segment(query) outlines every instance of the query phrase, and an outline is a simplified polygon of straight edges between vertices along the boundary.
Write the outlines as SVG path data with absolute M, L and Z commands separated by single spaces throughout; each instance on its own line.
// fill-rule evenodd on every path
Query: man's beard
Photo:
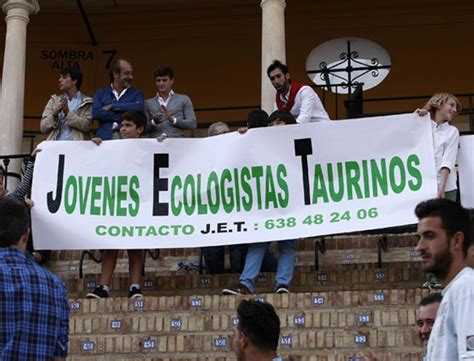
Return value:
M 432 273 L 440 279 L 444 279 L 448 275 L 451 265 L 453 261 L 453 256 L 449 248 L 449 243 L 448 246 L 444 252 L 440 253 L 433 258 L 433 265 L 426 268 L 423 270 L 427 273 Z

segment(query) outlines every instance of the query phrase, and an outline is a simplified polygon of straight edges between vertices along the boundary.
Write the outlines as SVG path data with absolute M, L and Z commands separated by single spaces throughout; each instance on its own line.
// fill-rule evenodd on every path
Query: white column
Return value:
M 1 86 L 0 119 L 0 154 L 4 155 L 21 153 L 23 134 L 23 119 L 25 76 L 26 46 L 26 31 L 30 14 L 36 14 L 39 10 L 39 5 L 37 0 L 8 0 L 3 3 L 2 8 L 6 15 L 5 20 L 7 24 L 6 29 L 2 82 Z M 8 171 L 19 172 L 20 161 L 11 162 L 11 167 Z M 9 178 L 9 187 L 11 190 L 16 183 L 13 178 Z
M 286 4 L 285 0 L 261 0 L 262 16 L 262 72 L 261 95 L 261 108 L 270 114 L 273 110 L 275 95 L 275 91 L 268 78 L 266 71 L 269 65 L 276 59 L 284 63 L 286 62 L 285 37 L 285 10 Z

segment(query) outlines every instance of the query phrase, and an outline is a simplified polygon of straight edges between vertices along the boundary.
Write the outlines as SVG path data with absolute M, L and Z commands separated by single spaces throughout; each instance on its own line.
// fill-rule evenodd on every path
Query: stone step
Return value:
M 360 265 L 356 268 L 344 266 L 337 270 L 315 271 L 307 266 L 296 266 L 291 288 L 292 292 L 303 292 L 337 290 L 371 290 L 380 288 L 384 289 L 410 287 L 420 287 L 425 280 L 425 274 L 421 269 L 419 263 L 394 263 L 385 268 L 379 269 L 369 265 Z M 203 275 L 199 275 L 197 271 L 189 271 L 185 273 L 174 273 L 170 275 L 156 275 L 156 273 L 146 273 L 142 283 L 144 294 L 156 296 L 163 295 L 218 294 L 223 289 L 239 282 L 239 274 Z M 94 289 L 98 281 L 98 274 L 89 275 L 83 279 L 72 276 L 63 278 L 71 297 L 82 297 L 87 293 Z M 129 283 L 128 273 L 116 272 L 112 281 L 111 290 L 111 296 L 126 296 Z M 257 293 L 270 292 L 274 284 L 275 273 L 262 273 L 256 278 Z

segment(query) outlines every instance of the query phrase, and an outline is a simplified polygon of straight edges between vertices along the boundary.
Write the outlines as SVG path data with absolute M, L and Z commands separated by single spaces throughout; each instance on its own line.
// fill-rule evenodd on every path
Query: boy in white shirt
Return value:
M 447 93 L 437 93 L 431 97 L 422 109 L 417 109 L 417 113 L 421 115 L 425 115 L 429 112 L 431 116 L 433 129 L 433 139 L 435 160 L 438 182 L 438 198 L 445 198 L 456 201 L 457 193 L 455 164 L 459 145 L 459 133 L 458 129 L 450 124 L 454 118 L 461 110 L 461 103 L 454 95 Z

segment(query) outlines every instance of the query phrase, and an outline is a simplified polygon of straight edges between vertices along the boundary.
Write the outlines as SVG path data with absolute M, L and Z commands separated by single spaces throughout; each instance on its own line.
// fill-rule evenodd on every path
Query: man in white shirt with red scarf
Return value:
M 267 74 L 272 84 L 276 90 L 276 100 L 274 110 L 287 111 L 293 115 L 298 123 L 329 121 L 329 117 L 321 101 L 316 93 L 310 86 L 292 81 L 286 65 L 276 59 L 267 69 Z

